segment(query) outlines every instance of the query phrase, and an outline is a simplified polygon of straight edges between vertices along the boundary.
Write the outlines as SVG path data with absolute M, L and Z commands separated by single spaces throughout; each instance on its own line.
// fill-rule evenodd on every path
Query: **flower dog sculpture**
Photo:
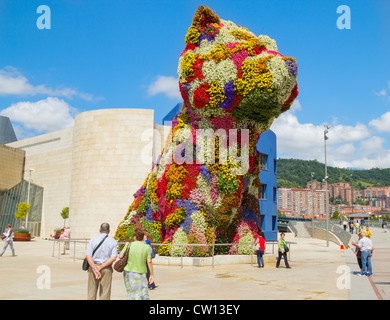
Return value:
M 245 28 L 219 18 L 212 10 L 205 6 L 199 6 L 194 16 L 185 38 L 186 47 L 180 56 L 178 67 L 179 87 L 184 102 L 180 111 L 174 118 L 163 150 L 141 188 L 137 191 L 126 215 L 116 231 L 116 238 L 120 240 L 131 238 L 134 228 L 138 226 L 149 232 L 154 242 L 168 244 L 157 248 L 160 255 L 182 256 L 208 256 L 211 252 L 210 243 L 252 243 L 261 229 L 261 219 L 259 201 L 261 189 L 259 153 L 256 148 L 260 135 L 269 129 L 274 119 L 289 109 L 298 94 L 297 79 L 297 61 L 293 58 L 284 56 L 278 52 L 275 41 L 264 35 L 257 36 Z M 236 245 L 229 248 L 217 247 L 220 253 L 241 254 L 250 253 L 252 247 Z M 182 246 L 188 244 L 203 244 L 203 246 Z

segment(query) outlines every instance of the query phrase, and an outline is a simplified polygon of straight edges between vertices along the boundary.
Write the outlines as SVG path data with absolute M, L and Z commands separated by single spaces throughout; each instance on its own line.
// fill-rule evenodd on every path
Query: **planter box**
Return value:
M 14 233 L 14 239 L 12 240 L 17 241 L 30 241 L 31 239 L 31 234 L 29 233 Z

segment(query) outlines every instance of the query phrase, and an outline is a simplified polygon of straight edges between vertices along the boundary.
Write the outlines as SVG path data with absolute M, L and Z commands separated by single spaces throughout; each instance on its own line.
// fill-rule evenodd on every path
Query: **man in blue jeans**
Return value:
M 360 232 L 359 235 L 359 239 L 358 243 L 354 242 L 352 242 L 353 245 L 360 249 L 361 253 L 362 266 L 362 270 L 360 276 L 366 276 L 364 275 L 371 276 L 372 274 L 372 266 L 371 259 L 373 251 L 373 247 L 371 239 L 365 236 L 364 232 Z

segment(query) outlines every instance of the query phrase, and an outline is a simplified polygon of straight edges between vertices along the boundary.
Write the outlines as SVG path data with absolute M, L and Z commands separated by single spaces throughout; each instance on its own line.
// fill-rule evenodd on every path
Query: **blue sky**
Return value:
M 0 0 L 0 113 L 10 117 L 20 139 L 72 126 L 75 115 L 84 111 L 103 108 L 151 108 L 155 110 L 155 122 L 160 123 L 165 114 L 181 100 L 178 94 L 177 75 L 178 58 L 184 47 L 184 38 L 198 4 L 207 5 L 222 18 L 246 27 L 256 34 L 265 34 L 276 40 L 280 53 L 295 57 L 299 64 L 298 84 L 300 93 L 292 110 L 278 118 L 271 129 L 278 133 L 278 156 L 324 161 L 323 123 L 329 124 L 328 157 L 329 165 L 344 167 L 390 167 L 390 41 L 390 23 L 388 18 L 390 11 L 390 0 L 243 0 L 133 0 L 129 1 L 87 0 Z M 347 4 L 351 13 L 351 29 L 337 29 L 337 7 Z M 38 29 L 36 22 L 40 15 L 36 9 L 41 5 L 48 5 L 51 15 L 51 29 Z

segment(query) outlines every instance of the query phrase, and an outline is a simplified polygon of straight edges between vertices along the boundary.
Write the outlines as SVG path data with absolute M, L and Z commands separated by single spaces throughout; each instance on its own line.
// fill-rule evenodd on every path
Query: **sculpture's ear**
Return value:
M 219 18 L 211 9 L 206 6 L 199 6 L 195 13 L 194 18 L 193 16 L 192 26 L 198 29 L 210 23 L 220 23 L 220 19 Z
M 265 44 L 268 50 L 277 51 L 278 51 L 277 45 L 275 40 L 270 38 L 269 36 L 263 35 L 259 35 L 258 38 L 259 41 Z

